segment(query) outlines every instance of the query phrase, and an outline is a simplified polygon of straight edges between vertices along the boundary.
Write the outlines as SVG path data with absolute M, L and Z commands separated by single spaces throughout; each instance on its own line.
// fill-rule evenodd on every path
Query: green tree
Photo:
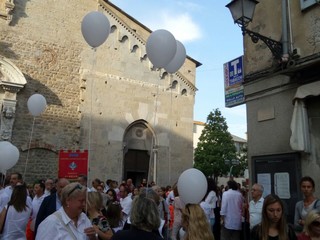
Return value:
M 194 167 L 198 169 L 203 172 L 206 176 L 210 176 L 214 175 L 214 179 L 217 180 L 218 176 L 225 174 L 230 170 L 230 166 L 225 163 L 226 160 L 236 159 L 237 155 L 235 146 L 231 135 L 228 131 L 228 127 L 225 119 L 222 115 L 218 108 L 216 109 L 208 115 L 207 119 L 206 124 L 201 134 L 194 156 Z

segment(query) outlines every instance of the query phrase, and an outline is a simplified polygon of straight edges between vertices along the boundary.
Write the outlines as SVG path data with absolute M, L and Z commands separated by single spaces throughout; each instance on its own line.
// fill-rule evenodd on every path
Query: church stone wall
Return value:
M 154 130 L 158 147 L 157 180 L 159 184 L 172 184 L 183 170 L 192 166 L 193 153 L 192 146 L 193 112 L 195 89 L 195 73 L 196 63 L 188 58 L 178 74 L 169 75 L 153 68 L 145 55 L 145 44 L 149 31 L 128 17 L 116 8 L 105 1 L 98 5 L 96 1 L 86 0 L 52 1 L 35 0 L 16 2 L 10 25 L 4 20 L 0 20 L 0 55 L 11 60 L 23 73 L 27 81 L 26 85 L 18 94 L 18 101 L 11 142 L 21 150 L 19 162 L 11 171 L 24 172 L 27 158 L 26 180 L 31 181 L 41 177 L 56 177 L 58 165 L 58 149 L 88 149 L 90 144 L 90 179 L 98 177 L 104 180 L 108 178 L 121 180 L 123 172 L 123 134 L 130 123 L 140 119 L 147 121 Z M 106 14 L 111 23 L 112 31 L 105 43 L 94 51 L 85 43 L 80 30 L 81 21 L 87 12 L 97 10 Z M 28 112 L 26 104 L 29 97 L 36 92 L 42 94 L 48 102 L 48 107 L 42 116 L 35 118 L 33 131 L 33 118 Z M 175 89 L 169 88 L 174 80 L 179 81 Z M 31 148 L 28 152 L 31 130 L 32 134 Z M 135 31 L 127 27 L 134 26 Z M 169 171 L 173 176 L 168 176 Z

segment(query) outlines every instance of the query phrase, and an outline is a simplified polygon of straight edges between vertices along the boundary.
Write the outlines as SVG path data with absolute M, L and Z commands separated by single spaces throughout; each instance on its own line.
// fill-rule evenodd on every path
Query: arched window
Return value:
M 172 83 L 171 88 L 177 90 L 178 85 L 178 81 L 176 80 L 175 79 Z

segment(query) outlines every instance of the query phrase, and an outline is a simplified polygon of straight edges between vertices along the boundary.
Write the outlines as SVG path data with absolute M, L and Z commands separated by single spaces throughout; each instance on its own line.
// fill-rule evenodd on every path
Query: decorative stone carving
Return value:
M 20 90 L 26 84 L 26 80 L 21 72 L 12 62 L 5 58 L 0 57 L 0 117 L 0 140 L 5 140 L 10 141 L 12 136 L 12 132 L 15 119 L 16 103 L 17 94 Z
M 0 0 L 0 17 L 6 20 L 8 25 L 11 23 L 12 19 L 12 12 L 15 6 L 14 1 L 15 0 Z
M 0 136 L 1 140 L 11 141 L 9 140 L 11 140 L 13 124 L 15 119 L 15 107 L 16 103 L 14 102 L 9 101 L 5 101 L 2 103 L 1 116 Z

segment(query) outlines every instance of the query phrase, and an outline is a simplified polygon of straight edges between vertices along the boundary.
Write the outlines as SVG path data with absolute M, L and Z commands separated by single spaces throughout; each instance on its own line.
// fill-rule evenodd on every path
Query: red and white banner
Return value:
M 59 178 L 76 179 L 79 175 L 84 174 L 82 175 L 87 175 L 88 171 L 88 150 L 81 150 L 83 151 L 78 150 L 74 151 L 68 150 L 60 150 L 59 155 Z

